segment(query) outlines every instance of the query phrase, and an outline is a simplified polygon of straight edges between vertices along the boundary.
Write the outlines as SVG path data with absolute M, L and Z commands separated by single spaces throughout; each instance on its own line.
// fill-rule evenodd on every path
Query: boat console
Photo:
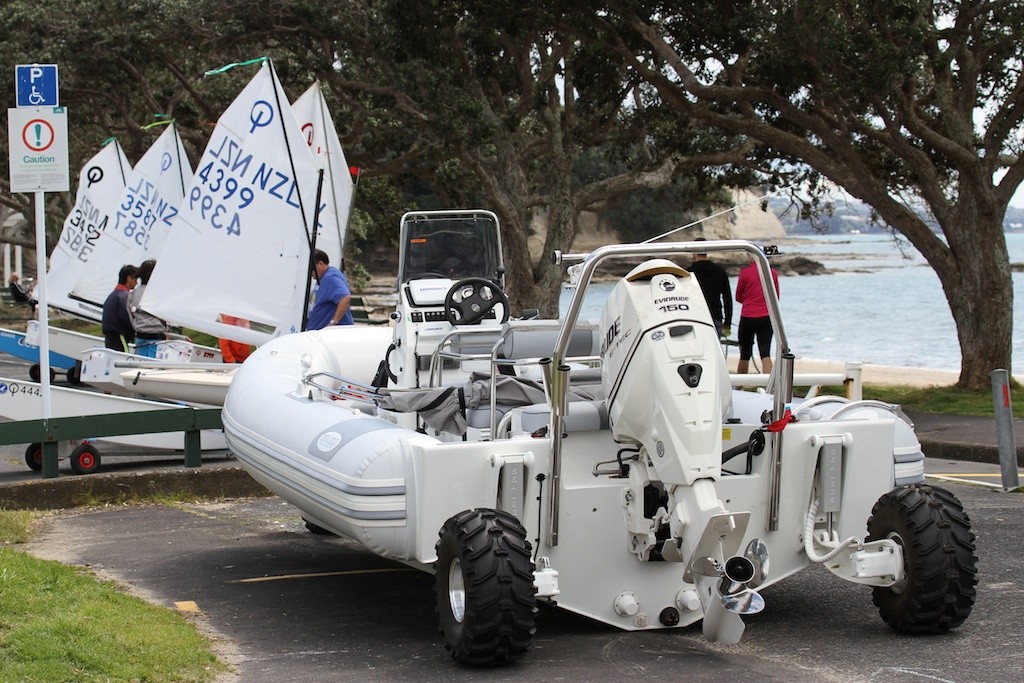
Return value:
M 428 386 L 431 357 L 446 335 L 461 326 L 467 329 L 498 328 L 509 318 L 509 303 L 503 292 L 504 276 L 498 218 L 493 212 L 482 210 L 408 212 L 402 218 L 400 232 L 400 257 L 397 287 L 399 299 L 395 315 L 394 341 L 387 354 L 386 368 L 392 383 L 407 387 Z M 446 363 L 442 375 L 442 382 L 464 381 L 473 368 L 465 368 L 453 363 Z

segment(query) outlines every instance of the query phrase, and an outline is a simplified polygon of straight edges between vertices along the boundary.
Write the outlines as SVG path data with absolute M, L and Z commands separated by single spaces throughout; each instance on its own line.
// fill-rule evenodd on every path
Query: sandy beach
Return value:
M 893 385 L 903 385 L 920 387 L 935 386 L 949 386 L 957 383 L 959 372 L 929 369 L 886 366 L 871 364 L 862 364 L 862 381 L 866 384 Z M 797 358 L 795 365 L 795 373 L 844 373 L 845 364 L 838 362 L 811 361 Z M 729 358 L 730 369 L 734 371 L 738 357 L 734 352 Z M 1014 375 L 1018 382 L 1024 382 L 1024 375 Z

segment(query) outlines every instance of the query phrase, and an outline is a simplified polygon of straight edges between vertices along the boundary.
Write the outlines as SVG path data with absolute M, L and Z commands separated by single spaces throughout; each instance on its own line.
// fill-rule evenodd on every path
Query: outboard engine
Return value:
M 686 270 L 666 259 L 654 259 L 637 266 L 616 285 L 604 305 L 601 321 L 603 370 L 602 375 L 614 440 L 633 441 L 646 448 L 662 481 L 666 484 L 691 484 L 700 478 L 719 478 L 721 462 L 721 421 L 730 408 L 731 392 L 728 371 L 714 324 L 697 279 Z
M 722 421 L 731 408 L 731 383 L 717 332 L 696 277 L 668 260 L 654 258 L 633 269 L 613 289 L 602 311 L 602 377 L 613 438 L 618 442 L 632 442 L 641 446 L 638 461 L 630 470 L 631 496 L 626 496 L 627 546 L 642 559 L 668 523 L 667 537 L 659 546 L 661 559 L 682 563 L 684 580 L 693 584 L 704 613 L 704 634 L 712 641 L 737 643 L 745 628 L 740 615 L 761 610 L 764 600 L 752 589 L 767 569 L 767 550 L 759 560 L 737 555 L 751 517 L 749 511 L 728 511 L 716 492 L 716 483 L 721 475 Z M 641 521 L 630 508 L 629 500 L 641 498 L 657 479 L 664 489 L 666 507 Z M 757 538 L 750 547 L 763 547 Z

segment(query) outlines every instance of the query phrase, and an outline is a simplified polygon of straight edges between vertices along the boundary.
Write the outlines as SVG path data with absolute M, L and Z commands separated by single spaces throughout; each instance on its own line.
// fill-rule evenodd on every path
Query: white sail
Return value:
M 325 170 L 324 186 L 322 192 L 325 206 L 320 215 L 316 246 L 327 253 L 332 264 L 340 268 L 343 255 L 349 214 L 353 196 L 353 183 L 347 162 L 323 93 L 318 80 L 292 104 L 292 109 L 308 146 Z
M 137 265 L 147 258 L 153 258 L 161 249 L 182 206 L 186 190 L 192 182 L 193 172 L 175 126 L 172 122 L 135 166 L 121 195 L 108 228 L 100 237 L 89 261 L 89 267 L 84 270 L 72 290 L 73 297 L 101 305 L 117 283 L 118 270 L 125 264 Z
M 68 295 L 90 261 L 99 239 L 106 228 L 114 222 L 114 214 L 132 168 L 117 140 L 113 139 L 88 161 L 81 169 L 75 203 L 64 222 L 62 233 L 50 255 L 46 285 L 48 305 L 97 321 L 102 311 L 95 306 L 71 299 Z
M 304 140 L 269 60 L 219 119 L 199 165 L 182 211 L 142 299 L 142 308 L 177 325 L 250 344 L 261 344 L 274 337 L 301 329 L 306 285 L 310 264 L 308 228 L 312 223 L 320 175 L 319 167 Z

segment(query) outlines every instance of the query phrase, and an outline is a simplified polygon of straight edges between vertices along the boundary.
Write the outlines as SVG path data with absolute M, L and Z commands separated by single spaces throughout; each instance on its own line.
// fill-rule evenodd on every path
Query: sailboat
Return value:
M 272 64 L 269 59 L 218 121 L 188 194 L 190 200 L 177 219 L 181 227 L 171 236 L 142 300 L 142 307 L 156 315 L 197 330 L 257 346 L 277 337 L 302 329 L 313 247 L 322 248 L 339 262 L 353 189 L 340 145 L 318 85 L 313 86 L 289 108 Z M 233 375 L 210 369 L 129 370 L 122 377 L 144 394 L 210 402 L 214 384 L 221 402 Z M 208 296 L 197 296 L 192 282 L 219 282 L 217 290 Z M 386 348 L 389 332 L 380 329 L 378 354 Z
M 354 185 L 342 147 L 319 82 L 317 81 L 292 103 L 292 110 L 307 145 L 324 170 L 324 190 L 332 199 L 319 219 L 321 229 L 318 233 L 316 247 L 326 252 L 333 264 L 342 264 L 347 228 L 354 190 Z
M 76 203 L 65 220 L 62 232 L 49 258 L 49 269 L 47 275 L 47 303 L 51 307 L 79 317 L 100 322 L 103 306 L 69 297 L 71 290 L 89 265 L 101 236 L 114 221 L 119 199 L 125 190 L 132 167 L 117 139 L 112 139 L 83 166 L 80 175 Z
M 109 224 L 131 168 L 122 148 L 116 140 L 111 140 L 81 168 L 75 203 L 65 221 L 60 237 L 50 256 L 50 267 L 46 277 L 48 304 L 77 316 L 96 321 L 100 321 L 101 307 L 70 299 L 68 293 L 88 264 L 100 236 Z M 30 372 L 34 380 L 39 380 L 39 366 L 38 327 L 30 320 L 28 338 L 20 331 L 0 329 L 0 351 L 35 364 Z M 67 349 L 63 344 L 50 344 L 50 367 L 75 372 L 76 353 L 62 353 L 59 349 Z M 73 373 L 68 379 L 76 379 Z
M 169 237 L 140 305 L 149 312 L 180 325 L 220 337 L 257 345 L 301 328 L 306 277 L 310 267 L 310 233 L 317 210 L 319 166 L 304 142 L 269 59 L 218 120 L 197 169 L 173 232 Z M 198 293 L 196 282 L 213 289 Z
M 176 128 L 172 121 L 121 184 L 120 191 L 111 193 L 116 199 L 107 205 L 106 228 L 96 233 L 87 247 L 83 247 L 85 260 L 82 267 L 61 276 L 61 288 L 57 293 L 61 308 L 95 321 L 101 320 L 103 302 L 116 283 L 118 270 L 126 263 L 139 263 L 159 251 L 184 198 L 184 193 L 193 173 Z M 91 348 L 104 346 L 102 338 L 53 326 L 49 332 L 50 349 L 71 358 L 80 359 Z M 38 323 L 30 321 L 27 331 L 28 342 L 38 344 Z M 199 350 L 194 353 L 199 360 L 218 358 L 212 349 Z M 89 181 L 89 167 L 83 170 L 86 185 Z M 73 282 L 68 292 L 67 281 Z

